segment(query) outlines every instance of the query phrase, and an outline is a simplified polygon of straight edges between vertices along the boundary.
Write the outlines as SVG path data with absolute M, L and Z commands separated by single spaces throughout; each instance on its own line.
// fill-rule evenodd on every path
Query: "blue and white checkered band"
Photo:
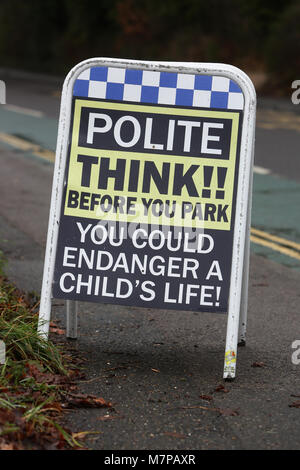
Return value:
M 182 106 L 221 109 L 242 110 L 244 105 L 244 98 L 241 88 L 233 81 L 226 77 L 207 75 L 170 72 L 163 72 L 100 66 L 90 68 L 81 73 L 75 82 L 73 92 L 74 96 L 141 103 Z

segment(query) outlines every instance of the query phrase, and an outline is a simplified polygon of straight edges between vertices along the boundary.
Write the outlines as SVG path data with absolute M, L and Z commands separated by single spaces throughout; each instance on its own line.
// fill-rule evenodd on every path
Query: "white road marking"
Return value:
M 253 168 L 254 173 L 260 174 L 262 175 L 266 175 L 271 174 L 271 170 L 269 169 L 254 165 Z
M 24 139 L 8 134 L 0 132 L 0 141 L 24 151 L 30 151 L 35 155 L 46 160 L 53 162 L 55 161 L 55 154 L 52 150 L 44 149 L 38 145 L 30 142 Z

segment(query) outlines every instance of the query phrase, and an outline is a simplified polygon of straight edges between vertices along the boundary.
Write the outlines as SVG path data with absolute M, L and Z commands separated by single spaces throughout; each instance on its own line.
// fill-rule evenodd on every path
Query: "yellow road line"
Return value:
M 31 151 L 34 155 L 44 159 L 53 163 L 55 159 L 55 153 L 49 150 L 43 148 L 36 144 L 34 144 L 24 139 L 4 133 L 0 133 L 0 141 L 10 145 L 24 151 Z
M 296 251 L 277 244 L 273 242 L 251 235 L 251 238 L 250 236 L 251 241 L 255 243 L 272 249 L 283 254 L 296 259 L 300 260 L 300 254 Z
M 252 227 L 251 230 L 251 234 L 276 242 L 285 246 L 288 246 L 293 248 L 297 250 L 300 250 L 300 244 L 290 240 L 270 234 L 261 230 Z
M 293 112 L 289 112 L 269 110 L 262 110 L 258 109 L 257 112 L 257 126 L 261 128 L 270 129 L 287 129 L 294 130 L 300 132 L 300 116 Z

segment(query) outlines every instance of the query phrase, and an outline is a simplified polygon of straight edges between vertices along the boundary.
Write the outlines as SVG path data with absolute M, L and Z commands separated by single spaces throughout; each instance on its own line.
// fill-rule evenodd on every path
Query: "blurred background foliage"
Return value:
M 231 63 L 247 71 L 262 72 L 268 74 L 268 87 L 273 91 L 287 88 L 297 76 L 300 66 L 299 46 L 300 42 L 300 0 L 281 0 L 277 1 L 257 0 L 71 0 L 0 0 L 0 65 L 10 67 L 59 75 L 65 75 L 70 68 L 83 59 L 96 56 L 154 60 L 169 60 Z

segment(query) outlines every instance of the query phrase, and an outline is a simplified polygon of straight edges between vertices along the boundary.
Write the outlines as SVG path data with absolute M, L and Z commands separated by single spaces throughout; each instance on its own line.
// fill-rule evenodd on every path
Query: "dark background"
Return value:
M 296 0 L 265 1 L 253 0 L 99 0 L 0 0 L 0 65 L 3 66 L 58 75 L 65 75 L 69 69 L 81 60 L 92 57 L 118 57 L 135 59 L 216 62 L 230 63 L 239 67 L 247 72 L 252 71 L 266 73 L 268 77 L 264 92 L 285 94 L 300 67 L 300 3 Z

